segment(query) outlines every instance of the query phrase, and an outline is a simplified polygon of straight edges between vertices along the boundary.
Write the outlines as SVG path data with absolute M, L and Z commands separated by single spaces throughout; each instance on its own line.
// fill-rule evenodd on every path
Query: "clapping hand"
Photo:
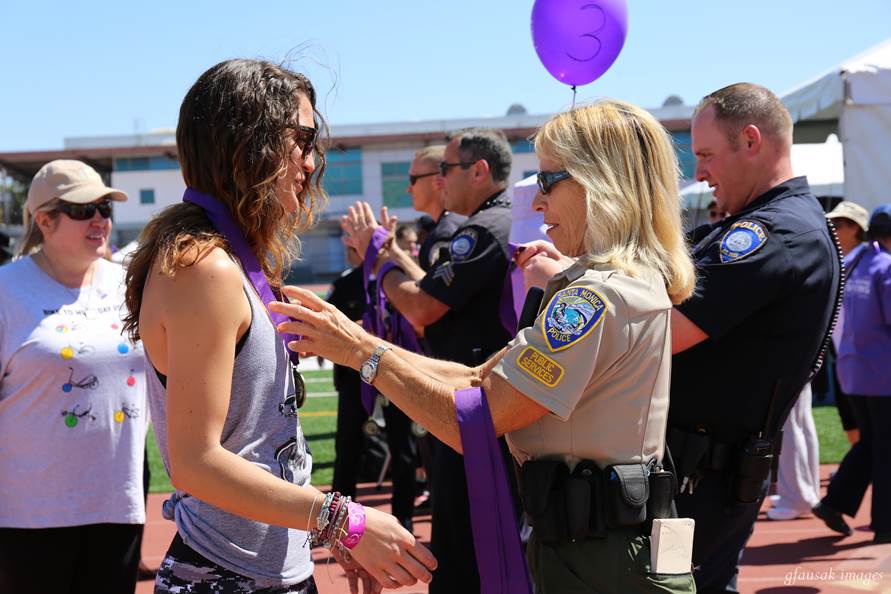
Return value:
M 364 257 L 375 231 L 379 227 L 386 229 L 388 233 L 394 234 L 397 223 L 397 217 L 390 215 L 386 206 L 381 207 L 379 223 L 375 218 L 371 207 L 367 202 L 359 201 L 348 208 L 348 213 L 341 218 L 341 224 L 345 237 L 344 242 L 353 247 Z

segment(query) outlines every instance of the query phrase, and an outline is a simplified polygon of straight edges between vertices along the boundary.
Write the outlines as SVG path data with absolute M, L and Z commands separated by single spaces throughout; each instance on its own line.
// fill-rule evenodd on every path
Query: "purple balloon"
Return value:
M 535 0 L 532 12 L 531 25 L 534 46 L 540 60 L 551 75 L 566 85 L 584 85 L 596 80 L 613 64 L 623 47 L 627 31 L 627 6 L 625 0 Z

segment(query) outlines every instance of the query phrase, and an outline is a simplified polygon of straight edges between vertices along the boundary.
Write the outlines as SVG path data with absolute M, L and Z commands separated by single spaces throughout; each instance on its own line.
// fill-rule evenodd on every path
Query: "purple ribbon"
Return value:
M 362 318 L 364 330 L 376 336 L 382 336 L 383 331 L 380 310 L 381 306 L 379 294 L 382 292 L 378 286 L 377 291 L 378 295 L 373 295 L 368 290 L 369 282 L 373 275 L 374 268 L 377 262 L 378 255 L 389 235 L 386 229 L 378 226 L 374 232 L 366 251 L 363 263 L 363 285 L 366 296 L 366 308 Z M 360 399 L 367 413 L 371 415 L 373 411 L 377 390 L 363 381 L 360 386 Z
M 456 410 L 462 444 L 475 553 L 480 575 L 480 594 L 532 594 L 532 587 L 516 525 L 514 509 L 506 471 L 484 391 L 479 388 L 469 388 L 455 391 Z
M 243 233 L 224 204 L 212 196 L 198 191 L 190 187 L 185 190 L 183 197 L 183 202 L 188 202 L 203 208 L 214 227 L 226 238 L 235 255 L 239 260 L 248 278 L 265 306 L 274 301 L 281 300 L 288 301 L 284 296 L 278 297 L 271 288 L 256 255 L 250 247 Z M 288 342 L 301 339 L 299 335 L 281 333 L 289 356 L 294 366 L 299 363 L 299 355 L 287 347 Z M 272 312 L 267 309 L 269 315 L 275 325 L 291 320 L 283 314 Z

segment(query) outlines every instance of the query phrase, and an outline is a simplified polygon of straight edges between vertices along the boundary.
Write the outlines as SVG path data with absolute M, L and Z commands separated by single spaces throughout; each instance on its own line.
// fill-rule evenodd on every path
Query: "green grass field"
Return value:
M 318 396 L 324 394 L 334 392 L 330 370 L 305 373 L 309 395 L 317 396 L 309 398 L 300 412 L 300 419 L 314 459 L 312 481 L 313 485 L 330 485 L 332 479 L 334 454 L 334 441 L 337 403 L 336 396 Z M 820 443 L 820 455 L 821 463 L 838 463 L 849 448 L 835 406 L 817 406 L 812 409 Z M 159 455 L 155 441 L 154 433 L 150 430 L 148 442 L 149 461 L 152 474 L 150 492 L 168 492 L 172 489 Z

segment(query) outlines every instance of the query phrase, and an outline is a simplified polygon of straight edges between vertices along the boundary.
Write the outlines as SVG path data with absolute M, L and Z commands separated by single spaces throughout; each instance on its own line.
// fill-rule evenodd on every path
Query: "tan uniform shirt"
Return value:
M 588 268 L 578 263 L 553 278 L 546 290 L 542 308 L 533 326 L 522 330 L 508 346 L 508 351 L 493 370 L 521 392 L 551 412 L 524 428 L 507 434 L 508 444 L 517 460 L 562 457 L 571 469 L 582 459 L 594 460 L 601 468 L 612 464 L 646 462 L 662 456 L 669 400 L 671 357 L 670 315 L 672 306 L 660 274 L 649 270 L 636 277 L 602 267 Z

